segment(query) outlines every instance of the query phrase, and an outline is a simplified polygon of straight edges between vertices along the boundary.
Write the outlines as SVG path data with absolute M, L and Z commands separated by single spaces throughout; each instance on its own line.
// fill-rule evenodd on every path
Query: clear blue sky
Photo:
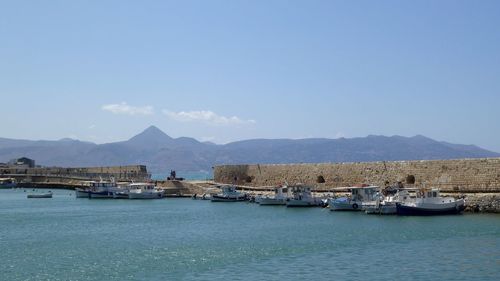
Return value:
M 0 1 L 0 91 L 2 114 L 1 137 L 33 139 L 55 139 L 70 137 L 100 143 L 127 139 L 150 125 L 155 125 L 173 137 L 188 136 L 220 143 L 249 138 L 358 137 L 371 134 L 412 136 L 418 134 L 455 143 L 474 144 L 500 152 L 500 1 L 155 1 L 17 1 Z

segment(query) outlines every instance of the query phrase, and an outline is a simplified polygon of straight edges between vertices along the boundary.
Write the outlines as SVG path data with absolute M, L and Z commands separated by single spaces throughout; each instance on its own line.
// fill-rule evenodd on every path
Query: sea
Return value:
M 31 190 L 16 189 L 12 190 L 0 190 L 0 280 L 272 280 L 500 280 L 500 214 L 469 214 L 433 217 L 408 217 L 367 215 L 360 212 L 334 212 L 320 208 L 293 209 L 280 206 L 261 206 L 247 202 L 224 203 L 187 199 L 135 200 L 106 200 L 75 198 L 74 192 L 69 190 L 55 190 L 53 199 L 26 199 Z

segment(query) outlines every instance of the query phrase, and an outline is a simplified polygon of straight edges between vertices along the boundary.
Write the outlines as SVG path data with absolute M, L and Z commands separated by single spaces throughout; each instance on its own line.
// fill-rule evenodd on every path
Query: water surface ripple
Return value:
M 458 216 L 424 217 L 369 216 L 361 213 L 331 212 L 326 209 L 289 209 L 282 207 L 266 207 L 245 203 L 215 203 L 185 199 L 147 200 L 98 200 L 76 199 L 71 191 L 56 191 L 53 199 L 27 199 L 23 190 L 0 190 L 0 280 L 284 280 L 392 280 L 396 279 L 415 280 L 494 280 L 500 276 L 500 216 L 467 214 Z

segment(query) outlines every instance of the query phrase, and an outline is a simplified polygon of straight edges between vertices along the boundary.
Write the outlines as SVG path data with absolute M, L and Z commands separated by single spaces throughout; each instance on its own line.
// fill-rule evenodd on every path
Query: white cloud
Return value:
M 217 125 L 235 125 L 250 124 L 254 124 L 257 122 L 254 120 L 243 120 L 236 116 L 228 117 L 222 116 L 208 110 L 194 111 L 185 111 L 175 112 L 167 110 L 163 110 L 163 113 L 170 118 L 177 121 L 186 122 L 203 122 L 208 124 Z
M 95 126 L 97 125 L 93 124 L 88 127 L 88 128 L 92 130 L 93 129 L 97 127 Z
M 154 114 L 154 110 L 152 106 L 133 106 L 129 105 L 125 102 L 121 102 L 123 103 L 115 104 L 111 104 L 102 106 L 101 110 L 112 112 L 110 113 L 117 114 L 138 115 L 150 115 Z

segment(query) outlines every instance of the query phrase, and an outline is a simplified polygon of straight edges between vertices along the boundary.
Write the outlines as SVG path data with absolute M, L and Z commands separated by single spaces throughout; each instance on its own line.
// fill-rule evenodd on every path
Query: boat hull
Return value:
M 163 193 L 157 192 L 159 193 L 143 193 L 145 192 L 139 193 L 135 193 L 131 192 L 128 194 L 128 198 L 131 199 L 159 199 L 163 198 Z
M 90 198 L 90 191 L 85 190 L 77 188 L 75 191 L 75 194 L 76 198 Z
M 211 202 L 236 202 L 247 201 L 247 199 L 245 196 L 239 197 L 227 197 L 215 195 L 213 195 L 211 199 Z
M 258 202 L 259 204 L 264 206 L 267 205 L 286 205 L 286 200 L 284 199 L 266 198 L 260 198 L 259 202 Z
M 104 191 L 102 192 L 89 192 L 88 198 L 95 199 L 113 199 L 113 193 L 109 191 Z
M 18 185 L 15 183 L 3 183 L 5 184 L 0 184 L 0 189 L 9 189 L 14 188 Z
M 409 216 L 426 216 L 441 215 L 456 214 L 460 214 L 465 208 L 463 204 L 457 204 L 454 206 L 442 208 L 419 207 L 417 206 L 408 206 L 398 203 L 396 206 L 398 215 Z
M 396 205 L 380 205 L 379 207 L 371 206 L 364 208 L 366 214 L 370 214 L 387 215 L 394 215 L 397 213 L 397 209 Z
M 291 199 L 287 201 L 286 204 L 287 207 L 314 207 L 319 206 L 313 202 L 300 200 Z
M 112 195 L 114 199 L 129 199 L 129 193 L 127 192 L 113 192 L 113 195 Z
M 27 198 L 52 198 L 52 193 L 47 193 L 49 194 L 31 194 L 27 195 Z
M 341 199 L 337 199 L 335 200 L 331 200 L 329 205 L 331 211 L 360 211 L 362 206 L 361 202 L 354 201 Z

